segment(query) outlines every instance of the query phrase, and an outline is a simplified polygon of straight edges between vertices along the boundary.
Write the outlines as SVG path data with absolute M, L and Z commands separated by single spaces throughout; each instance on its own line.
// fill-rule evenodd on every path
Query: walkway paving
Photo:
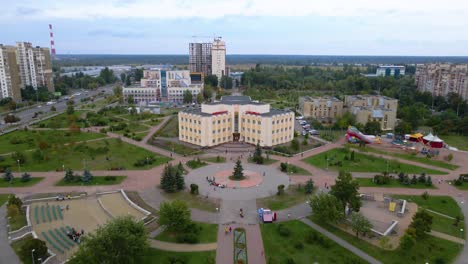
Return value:
M 464 239 L 457 237 L 453 236 L 443 233 L 432 230 L 431 231 L 429 234 L 433 236 L 447 240 L 460 244 L 465 244 L 466 241 Z
M 20 264 L 21 262 L 20 260 L 14 251 L 11 247 L 9 243 L 8 236 L 7 224 L 6 213 L 6 205 L 4 205 L 0 207 L 0 264 Z
M 152 248 L 154 248 L 166 251 L 181 252 L 194 252 L 209 251 L 216 250 L 217 248 L 217 243 L 210 243 L 196 244 L 174 243 L 160 241 L 152 239 L 149 240 L 150 246 Z
M 363 251 L 359 249 L 342 239 L 323 228 L 314 223 L 305 217 L 304 219 L 301 219 L 302 222 L 329 238 L 341 246 L 347 249 L 356 255 L 360 257 L 366 261 L 372 264 L 381 264 L 381 262 L 374 258 L 369 255 Z

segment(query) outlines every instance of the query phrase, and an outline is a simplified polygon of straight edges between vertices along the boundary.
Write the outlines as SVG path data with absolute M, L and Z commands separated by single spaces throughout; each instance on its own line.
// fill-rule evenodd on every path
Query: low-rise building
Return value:
M 179 140 L 200 146 L 207 147 L 213 146 L 232 141 L 239 141 L 268 147 L 288 142 L 293 139 L 294 131 L 294 112 L 282 110 L 270 109 L 270 105 L 251 100 L 250 96 L 223 96 L 220 100 L 212 103 L 202 104 L 201 108 L 180 111 L 178 116 L 179 120 Z
M 372 95 L 350 95 L 345 97 L 345 101 L 344 103 L 347 111 L 351 112 L 356 118 L 357 123 L 365 124 L 371 121 L 380 122 L 382 130 L 392 130 L 395 128 L 397 121 L 397 117 L 396 119 L 398 104 L 398 100 L 384 96 Z
M 328 96 L 320 97 L 315 97 L 305 96 L 299 98 L 299 110 L 304 117 L 312 117 L 318 119 L 334 119 L 341 116 L 343 112 L 343 102 L 335 97 Z
M 393 65 L 381 65 L 383 66 L 378 66 L 376 73 L 377 76 L 392 76 L 396 77 L 405 75 L 405 66 Z

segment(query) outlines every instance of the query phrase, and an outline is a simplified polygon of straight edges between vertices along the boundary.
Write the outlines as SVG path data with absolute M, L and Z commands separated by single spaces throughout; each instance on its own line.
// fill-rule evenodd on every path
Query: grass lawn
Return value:
M 14 231 L 19 229 L 27 225 L 27 220 L 25 212 L 21 212 L 18 215 L 9 219 L 9 223 L 10 225 L 11 231 Z
M 214 264 L 216 257 L 216 251 L 192 252 L 172 252 L 159 250 L 151 248 L 145 253 L 141 262 L 139 263 L 145 264 L 162 263 L 160 264 L 171 263 L 197 264 Z
M 435 185 L 431 186 L 427 186 L 423 183 L 417 182 L 419 183 L 407 185 L 401 183 L 396 179 L 390 179 L 390 183 L 381 185 L 374 183 L 372 178 L 355 178 L 359 183 L 360 188 L 361 187 L 372 187 L 393 188 L 404 188 L 425 189 L 436 189 Z
M 399 153 L 387 152 L 371 147 L 361 148 L 355 145 L 348 144 L 349 147 L 359 149 L 360 151 L 369 152 L 386 155 L 408 160 L 425 164 L 443 168 L 451 170 L 456 170 L 459 166 L 442 161 L 428 158 L 419 154 Z
M 210 157 L 202 158 L 202 160 L 213 163 L 224 163 L 226 162 L 226 158 L 221 156 L 216 156 L 218 157 Z
M 274 163 L 278 162 L 278 160 L 270 158 L 264 158 L 263 160 L 263 164 L 260 165 L 270 165 Z M 257 164 L 253 161 L 253 158 L 248 158 L 248 162 L 251 163 Z
M 161 123 L 162 119 L 149 119 L 151 120 L 143 121 L 143 123 L 151 126 L 155 126 Z
M 69 143 L 94 139 L 105 137 L 105 135 L 97 133 L 90 133 L 86 132 L 76 133 L 72 133 L 68 131 L 58 130 L 37 131 L 33 130 L 24 131 L 17 130 L 17 131 L 0 136 L 0 154 L 8 153 L 18 151 L 24 151 L 30 149 L 36 149 L 39 147 L 39 143 L 43 144 L 52 145 L 61 145 Z
M 459 237 L 465 239 L 465 232 L 464 223 L 462 219 L 457 227 L 454 224 L 455 220 L 435 214 L 431 212 L 427 212 L 433 217 L 432 224 L 432 230 L 447 234 L 452 236 Z
M 195 160 L 191 160 L 187 161 L 186 165 L 192 169 L 196 169 L 207 165 L 209 164 L 205 162 L 200 160 L 194 159 Z
M 12 243 L 11 242 L 11 246 L 20 259 L 23 264 L 32 264 L 32 257 L 31 252 L 29 252 L 26 254 L 21 254 L 21 247 L 27 242 L 34 238 L 31 236 L 27 236 L 23 238 Z M 47 256 L 46 257 L 42 259 L 44 261 Z M 37 261 L 34 263 L 38 263 Z
M 350 161 L 351 151 L 344 148 L 336 148 L 305 159 L 304 161 L 319 168 L 326 169 L 327 167 L 331 170 L 341 170 L 351 172 L 376 172 L 380 173 L 386 170 L 387 166 L 387 160 L 382 158 L 377 157 L 355 152 L 354 157 L 354 161 Z M 394 160 L 388 160 L 388 171 L 395 173 L 401 172 L 415 174 L 420 174 L 424 172 L 428 174 L 447 174 L 447 173 L 440 171 L 407 164 L 401 163 Z M 345 156 L 348 157 L 346 161 Z
M 149 127 L 148 127 L 137 122 L 128 122 L 126 128 L 122 130 L 116 131 L 114 131 L 114 133 L 122 135 L 127 134 L 129 134 L 141 132 L 149 130 Z
M 260 225 L 264 246 L 267 263 L 293 263 L 300 264 L 323 263 L 366 263 L 366 262 L 329 239 L 323 236 L 305 224 L 297 220 L 280 223 L 292 233 L 286 237 L 280 235 L 278 229 L 279 224 L 266 224 Z M 319 243 L 315 241 L 308 243 L 305 242 L 307 236 L 313 234 L 322 238 L 324 242 Z M 287 262 L 287 258 L 292 258 L 295 262 Z M 299 249 L 302 243 L 303 248 Z
M 55 182 L 55 186 L 86 186 L 107 185 L 114 185 L 119 184 L 127 178 L 127 176 L 94 176 L 91 181 L 92 182 L 86 183 L 85 183 L 80 180 L 81 181 L 66 182 L 62 179 L 56 183 Z
M 155 139 L 153 138 L 149 143 L 157 147 L 159 147 L 168 151 L 172 151 L 178 154 L 183 155 L 194 155 L 203 153 L 203 152 L 197 149 L 188 146 L 183 144 L 176 143 L 171 141 L 160 139 Z
M 453 181 L 450 181 L 450 182 L 452 185 L 453 186 L 458 189 L 461 190 L 468 190 L 468 182 L 466 182 L 461 185 L 455 185 Z
M 0 207 L 9 200 L 8 199 L 8 198 L 10 194 L 0 194 Z
M 256 199 L 256 203 L 258 208 L 268 208 L 272 210 L 280 210 L 288 208 L 304 202 L 307 200 L 310 195 L 305 194 L 304 185 L 299 189 L 297 185 L 290 185 L 283 195 L 275 195 L 268 197 Z
M 69 127 L 73 120 L 76 121 L 81 118 L 86 111 L 76 110 L 72 116 L 66 114 L 68 113 L 63 113 L 51 118 L 39 122 L 35 124 L 34 123 L 34 127 L 49 128 L 65 128 Z M 84 123 L 80 122 L 76 122 L 76 125 L 80 127 L 84 127 Z
M 428 235 L 423 239 L 419 241 L 409 250 L 403 250 L 399 248 L 395 250 L 385 250 L 371 244 L 333 226 L 315 222 L 325 228 L 332 233 L 345 240 L 370 255 L 386 264 L 415 263 L 452 263 L 453 261 L 461 251 L 464 246 L 453 242 Z M 444 262 L 437 262 L 438 259 Z
M 163 191 L 161 191 L 162 195 L 166 198 L 170 200 L 181 200 L 187 203 L 188 207 L 211 212 L 216 212 L 216 208 L 220 207 L 219 201 L 214 201 L 211 199 L 204 198 L 206 197 L 201 194 L 199 195 L 193 195 L 186 191 L 181 191 L 173 193 L 167 193 Z
M 76 170 L 82 170 L 84 166 L 91 170 L 108 170 L 121 168 L 124 169 L 145 169 L 157 166 L 171 160 L 169 157 L 161 156 L 142 148 L 123 142 L 118 139 L 105 139 L 103 140 L 77 144 L 72 144 L 58 148 L 50 148 L 44 151 L 42 157 L 44 158 L 39 160 L 35 157 L 33 152 L 25 152 L 26 163 L 21 166 L 22 171 L 47 171 L 62 170 L 62 166 Z M 0 163 L 0 167 L 11 167 L 12 170 L 18 170 L 16 163 L 13 159 L 9 158 Z M 135 161 L 143 161 L 148 157 L 154 157 L 155 161 L 147 166 L 135 166 Z
M 319 137 L 325 140 L 329 141 L 334 142 L 340 139 L 340 138 L 344 138 L 346 133 L 346 130 L 334 130 L 320 129 L 319 131 L 318 129 L 319 135 Z
M 178 125 L 179 127 L 178 120 L 178 116 L 172 116 L 155 134 L 155 136 L 164 137 L 177 137 L 179 136 Z
M 281 154 L 286 156 L 290 156 L 299 153 L 315 148 L 316 148 L 322 145 L 323 144 L 312 139 L 309 139 L 309 141 L 307 145 L 303 145 L 303 138 L 305 137 L 300 136 L 295 138 L 299 141 L 299 149 L 296 150 L 292 148 L 290 143 L 287 143 L 279 145 L 273 147 L 273 153 L 277 152 Z
M 460 150 L 468 151 L 468 136 L 449 135 L 445 136 L 442 136 L 442 138 L 445 142 L 446 143 L 452 147 L 455 147 L 459 149 Z
M 43 177 L 31 177 L 31 179 L 29 181 L 25 182 L 21 181 L 21 178 L 14 178 L 12 182 L 11 183 L 2 179 L 0 181 L 0 188 L 17 187 L 29 187 L 34 185 L 43 180 Z
M 287 169 L 287 174 L 290 175 L 306 175 L 308 176 L 313 175 L 310 172 L 303 168 L 292 164 L 288 164 Z M 280 166 L 279 168 L 281 168 Z
M 460 215 L 464 215 L 461 210 L 457 203 L 452 197 L 446 196 L 429 196 L 428 200 L 424 200 L 421 196 L 401 195 L 392 195 L 394 198 L 405 199 L 411 202 L 418 204 L 418 206 L 428 209 L 453 217 Z
M 209 224 L 200 222 L 196 222 L 197 226 L 201 227 L 201 231 L 199 237 L 198 235 L 199 241 L 199 243 L 213 243 L 217 241 L 218 224 Z M 166 230 L 160 234 L 154 238 L 154 239 L 167 242 L 177 243 L 175 234 Z

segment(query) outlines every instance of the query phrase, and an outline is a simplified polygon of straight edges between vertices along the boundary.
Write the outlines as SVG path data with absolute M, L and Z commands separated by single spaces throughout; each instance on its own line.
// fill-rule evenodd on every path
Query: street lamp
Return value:
M 34 255 L 35 249 L 32 249 L 31 254 L 32 252 L 32 263 L 35 264 Z
M 18 166 L 18 170 L 21 175 L 20 161 L 18 158 L 17 162 Z

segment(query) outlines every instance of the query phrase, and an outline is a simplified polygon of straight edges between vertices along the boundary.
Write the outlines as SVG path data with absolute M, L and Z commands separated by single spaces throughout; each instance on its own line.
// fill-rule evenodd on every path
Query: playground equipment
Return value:
M 394 202 L 390 202 L 389 205 L 389 210 L 390 212 L 394 212 L 396 207 L 396 203 Z
M 347 130 L 347 140 L 352 143 L 354 142 L 352 141 L 356 142 L 356 139 L 363 142 L 367 144 L 380 143 L 380 137 L 378 137 L 371 135 L 365 135 L 361 132 L 355 127 L 353 126 L 349 126 Z

